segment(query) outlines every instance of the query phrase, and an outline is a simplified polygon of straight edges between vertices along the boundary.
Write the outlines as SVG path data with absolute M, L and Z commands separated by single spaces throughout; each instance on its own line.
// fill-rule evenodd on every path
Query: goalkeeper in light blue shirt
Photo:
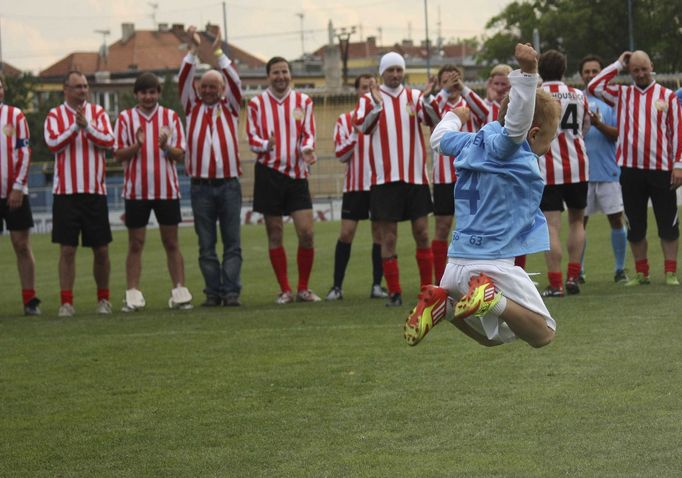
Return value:
M 556 325 L 531 279 L 523 269 L 514 265 L 514 256 L 549 250 L 549 237 L 546 221 L 539 208 L 544 185 L 536 158 L 548 150 L 557 128 L 560 112 L 559 104 L 547 93 L 538 88 L 537 54 L 530 44 L 516 44 L 515 55 L 521 70 L 513 71 L 509 76 L 512 87 L 500 110 L 499 122 L 489 123 L 477 133 L 463 133 L 458 130 L 468 117 L 468 109 L 458 109 L 445 115 L 431 136 L 431 145 L 435 151 L 454 157 L 458 178 L 455 193 L 455 215 L 457 224 L 448 253 L 449 259 L 440 287 L 431 285 L 423 287 L 417 304 L 408 317 L 405 326 L 405 337 L 409 345 L 416 345 L 444 317 L 468 336 L 488 347 L 521 339 L 534 347 L 541 347 L 551 342 L 554 337 Z
M 589 160 L 589 180 L 584 225 L 587 226 L 589 216 L 599 212 L 606 214 L 611 228 L 611 242 L 615 261 L 614 274 L 614 282 L 619 283 L 629 281 L 624 269 L 627 246 L 627 232 L 624 221 L 624 206 L 620 181 L 620 168 L 616 162 L 616 143 L 618 136 L 616 111 L 602 100 L 591 95 L 587 89 L 585 93 L 589 104 L 589 112 L 592 126 L 585 136 L 585 145 Z M 581 60 L 579 72 L 586 86 L 603 68 L 603 60 L 595 55 L 588 55 Z M 585 283 L 584 259 L 586 247 L 584 247 L 581 268 L 580 282 Z

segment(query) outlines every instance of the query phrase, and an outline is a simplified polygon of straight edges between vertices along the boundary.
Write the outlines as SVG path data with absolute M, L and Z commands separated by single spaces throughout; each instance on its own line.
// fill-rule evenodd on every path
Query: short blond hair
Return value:
M 539 126 L 541 130 L 551 128 L 555 131 L 561 112 L 561 108 L 560 104 L 555 98 L 542 88 L 537 88 L 536 93 L 535 106 L 532 127 Z M 506 95 L 501 103 L 498 117 L 498 121 L 504 126 L 504 122 L 509 102 L 509 95 Z
M 508 76 L 512 71 L 512 69 L 509 65 L 505 64 L 499 64 L 492 68 L 492 69 L 490 73 L 489 78 L 500 75 Z

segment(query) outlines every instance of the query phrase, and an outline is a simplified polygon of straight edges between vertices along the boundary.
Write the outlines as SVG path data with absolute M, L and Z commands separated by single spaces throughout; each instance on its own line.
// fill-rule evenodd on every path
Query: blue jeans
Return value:
M 210 297 L 224 298 L 228 296 L 239 296 L 241 289 L 240 275 L 242 260 L 240 237 L 240 220 L 242 201 L 241 187 L 238 179 L 233 178 L 220 185 L 202 184 L 191 184 L 191 201 L 194 218 L 194 224 L 199 243 L 199 264 L 205 283 L 204 293 Z M 223 247 L 222 265 L 216 254 L 217 228 L 215 223 L 219 224 Z

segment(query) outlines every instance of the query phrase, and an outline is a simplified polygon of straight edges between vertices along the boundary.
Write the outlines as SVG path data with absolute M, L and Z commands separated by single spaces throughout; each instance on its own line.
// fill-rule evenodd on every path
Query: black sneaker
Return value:
M 614 282 L 616 283 L 620 283 L 627 282 L 629 279 L 627 275 L 623 269 L 616 271 L 614 277 Z
M 567 294 L 572 295 L 579 294 L 580 292 L 579 280 L 575 278 L 570 278 L 566 280 L 565 288 Z
M 41 315 L 41 311 L 39 307 L 41 300 L 34 296 L 28 303 L 24 305 L 24 315 L 29 316 L 36 316 Z
M 240 301 L 239 296 L 236 294 L 229 294 L 222 299 L 222 305 L 228 307 L 238 307 L 242 305 Z
M 212 296 L 207 296 L 205 300 L 201 305 L 201 307 L 218 307 L 223 305 L 223 301 L 220 297 Z
M 400 293 L 396 293 L 394 294 L 390 294 L 388 300 L 385 305 L 388 307 L 393 307 L 402 306 L 403 304 L 402 297 Z
M 547 288 L 541 292 L 541 296 L 544 297 L 564 297 L 564 293 L 563 288 L 554 288 L 550 286 L 547 286 Z

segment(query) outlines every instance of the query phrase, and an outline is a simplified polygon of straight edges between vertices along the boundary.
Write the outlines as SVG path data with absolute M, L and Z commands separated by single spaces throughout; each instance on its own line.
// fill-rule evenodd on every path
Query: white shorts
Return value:
M 585 217 L 598 212 L 602 212 L 607 215 L 619 213 L 624 211 L 621 186 L 619 182 L 608 181 L 610 182 L 589 182 L 588 186 L 587 205 L 585 211 Z
M 502 259 L 496 260 L 449 258 L 446 268 L 439 287 L 446 288 L 450 296 L 457 300 L 467 293 L 469 288 L 468 284 L 471 277 L 483 273 L 490 277 L 498 288 L 506 298 L 526 308 L 543 316 L 549 328 L 556 331 L 556 322 L 551 316 L 534 284 L 523 268 L 514 266 L 514 259 Z M 479 333 L 492 341 L 500 343 L 507 343 L 515 340 L 516 336 L 506 323 L 498 317 L 488 314 L 481 318 L 471 317 L 464 319 L 466 323 Z

